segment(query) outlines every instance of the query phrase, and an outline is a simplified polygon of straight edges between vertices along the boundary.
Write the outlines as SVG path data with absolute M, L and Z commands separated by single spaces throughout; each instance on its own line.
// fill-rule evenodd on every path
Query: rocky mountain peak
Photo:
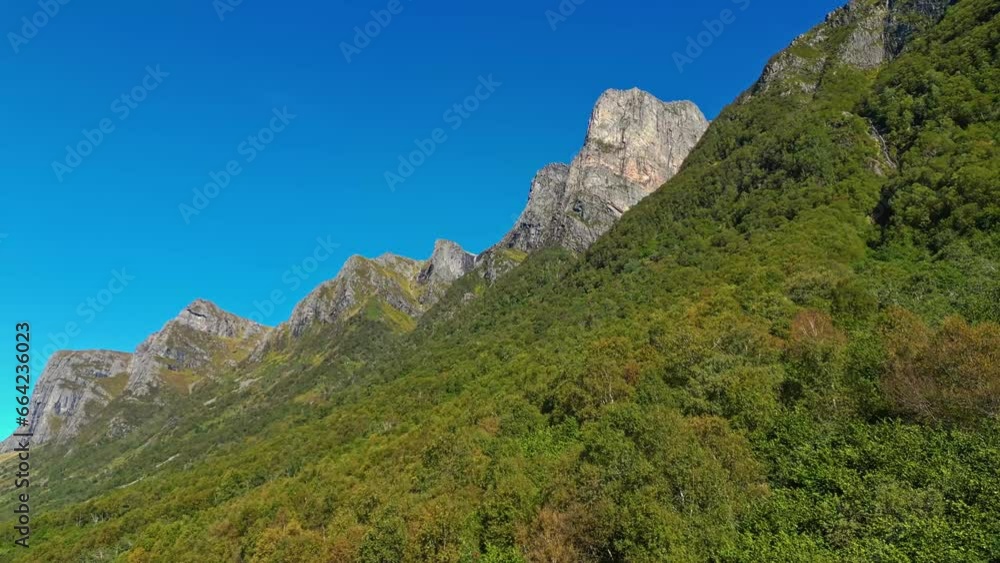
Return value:
M 372 297 L 379 297 L 396 309 L 412 317 L 420 315 L 421 307 L 414 293 L 415 281 L 422 267 L 421 262 L 387 252 L 374 260 L 357 255 L 349 258 L 335 278 L 320 285 L 296 306 L 289 321 L 280 328 L 290 330 L 292 336 L 299 336 L 315 323 L 335 324 L 352 316 L 361 310 Z
M 128 377 L 126 372 L 130 358 L 130 354 L 110 351 L 61 351 L 52 355 L 37 382 L 32 394 L 27 426 L 33 434 L 32 444 L 63 441 L 77 434 L 80 428 L 90 420 L 90 413 L 104 406 L 121 393 Z M 13 436 L 0 444 L 0 451 L 8 451 L 17 445 Z
M 622 214 L 661 186 L 677 173 L 687 156 L 707 129 L 709 123 L 697 106 L 690 101 L 664 102 L 647 92 L 635 88 L 628 90 L 607 90 L 599 98 L 592 112 L 583 148 L 570 165 L 554 164 L 543 168 L 534 178 L 526 208 L 514 227 L 495 248 L 531 252 L 546 246 L 560 246 L 576 251 L 583 251 L 610 228 Z M 496 258 L 491 254 L 482 259 Z
M 181 311 L 179 315 L 171 322 L 204 333 L 225 338 L 245 338 L 260 334 L 268 329 L 264 326 L 252 321 L 224 311 L 212 302 L 202 299 L 197 299 Z
M 134 396 L 142 396 L 159 387 L 165 374 L 173 373 L 172 383 L 187 385 L 188 389 L 202 377 L 235 365 L 244 351 L 249 352 L 270 329 L 262 325 L 223 310 L 213 303 L 202 299 L 197 299 L 187 306 L 173 319 L 167 322 L 161 330 L 153 334 L 137 347 L 129 366 L 129 378 L 126 390 Z M 198 370 L 204 371 L 197 378 L 190 374 Z
M 628 182 L 642 187 L 647 195 L 658 188 L 675 174 L 708 125 L 707 120 L 695 104 L 689 101 L 663 102 L 651 94 L 637 88 L 627 90 L 608 90 L 601 95 L 592 113 L 583 151 L 575 164 L 604 167 Z
M 465 275 L 474 268 L 476 256 L 464 250 L 461 246 L 454 242 L 446 240 L 438 240 L 435 244 L 434 250 L 431 256 L 423 265 L 417 279 L 418 283 L 425 285 L 433 285 L 450 284 Z
M 845 5 L 831 12 L 822 24 L 795 39 L 789 47 L 772 58 L 757 83 L 744 95 L 744 99 L 763 92 L 775 89 L 783 95 L 798 93 L 813 93 L 823 72 L 832 63 L 845 64 L 863 70 L 875 69 L 900 54 L 912 35 L 921 29 L 938 21 L 952 0 L 852 0 Z

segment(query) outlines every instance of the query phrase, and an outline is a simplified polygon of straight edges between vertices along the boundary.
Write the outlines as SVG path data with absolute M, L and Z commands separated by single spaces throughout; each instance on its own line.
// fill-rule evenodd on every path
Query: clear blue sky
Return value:
M 450 238 L 476 253 L 493 243 L 510 227 L 523 206 L 535 171 L 549 162 L 568 161 L 580 147 L 591 108 L 603 89 L 639 86 L 665 100 L 692 99 L 712 118 L 757 77 L 769 57 L 822 19 L 839 1 L 714 0 L 695 2 L 585 0 L 566 18 L 552 19 L 560 0 L 489 2 L 391 0 L 244 2 L 219 16 L 221 0 L 160 0 L 120 3 L 70 1 L 49 17 L 35 0 L 7 0 L 0 9 L 0 191 L 0 326 L 13 355 L 15 322 L 30 321 L 36 358 L 55 348 L 131 350 L 196 297 L 210 299 L 229 311 L 278 324 L 310 289 L 335 275 L 349 254 L 377 255 L 386 251 L 426 258 L 436 238 Z M 405 182 L 390 189 L 384 175 L 438 127 L 448 135 Z M 673 57 L 727 9 L 732 11 L 718 36 L 680 71 Z M 387 25 L 369 24 L 378 35 L 346 61 L 341 45 L 372 20 L 371 10 L 398 10 Z M 457 118 L 444 112 L 476 91 L 481 76 L 501 84 L 453 129 Z M 232 162 L 238 172 L 206 207 L 192 195 Z M 13 429 L 13 369 L 1 387 L 0 435 Z M 288 274 L 317 250 L 319 237 L 338 246 L 310 275 Z M 270 315 L 256 307 L 277 290 L 285 298 Z M 97 144 L 78 160 L 65 148 Z M 262 134 L 269 144 L 247 140 L 272 125 L 283 130 Z M 204 207 L 184 218 L 180 204 Z M 274 119 L 285 108 L 295 118 Z

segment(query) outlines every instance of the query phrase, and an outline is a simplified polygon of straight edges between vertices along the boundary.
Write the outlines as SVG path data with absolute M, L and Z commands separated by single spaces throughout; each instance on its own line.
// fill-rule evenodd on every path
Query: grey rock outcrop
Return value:
M 529 252 L 542 248 L 554 238 L 555 218 L 561 214 L 565 204 L 565 195 L 571 167 L 565 164 L 550 164 L 538 172 L 532 182 L 527 205 L 514 227 L 497 245 L 500 247 Z
M 870 7 L 863 7 L 857 2 L 853 2 L 829 17 L 828 22 L 840 21 L 834 25 L 848 27 L 850 32 L 839 54 L 841 61 L 864 70 L 874 69 L 882 65 L 889 56 L 886 43 L 887 36 L 886 29 L 889 19 L 889 6 L 884 3 Z
M 264 349 L 286 333 L 294 337 L 300 336 L 315 323 L 330 325 L 345 321 L 373 303 L 386 305 L 412 319 L 418 318 L 439 300 L 450 285 L 474 268 L 476 257 L 452 241 L 438 240 L 430 259 L 420 261 L 391 254 L 385 254 L 375 259 L 354 256 L 349 259 L 335 278 L 320 285 L 296 306 L 289 321 L 281 326 L 276 334 L 265 342 Z M 262 350 L 258 349 L 254 357 L 259 357 Z
M 431 305 L 439 300 L 447 290 L 449 286 L 475 268 L 476 256 L 464 250 L 455 242 L 444 240 L 437 240 L 431 257 L 423 264 L 416 280 L 417 285 L 423 289 L 420 302 L 425 305 Z
M 81 351 L 77 352 L 58 352 L 53 354 L 38 380 L 31 396 L 27 426 L 19 430 L 32 433 L 31 444 L 36 445 L 51 442 L 62 442 L 76 435 L 83 426 L 92 418 L 94 413 L 121 393 L 127 377 L 126 371 L 130 358 L 130 354 L 108 351 Z M 0 451 L 8 451 L 17 445 L 13 436 L 0 443 Z
M 832 63 L 845 64 L 864 70 L 871 70 L 879 67 L 902 52 L 905 46 L 914 33 L 939 20 L 952 0 L 851 0 L 848 4 L 830 13 L 822 24 L 795 39 L 789 47 L 773 57 L 766 66 L 759 80 L 741 99 L 745 100 L 763 92 L 776 91 L 783 95 L 814 92 L 825 70 Z
M 888 0 L 889 18 L 886 28 L 886 48 L 890 58 L 898 56 L 913 35 L 923 29 L 941 20 L 948 7 L 955 0 Z
M 239 349 L 252 350 L 258 340 L 271 329 L 224 311 L 212 303 L 204 300 L 196 300 L 182 310 L 180 314 L 138 346 L 128 367 L 129 379 L 126 391 L 133 396 L 143 396 L 162 385 L 164 373 L 189 373 L 208 368 L 208 373 L 197 374 L 201 377 L 226 367 L 232 367 L 240 358 Z M 239 344 L 232 347 L 228 343 Z
M 359 311 L 373 297 L 379 297 L 391 306 L 409 316 L 419 315 L 421 307 L 413 292 L 412 284 L 421 270 L 421 262 L 387 253 L 373 260 L 360 256 L 351 256 L 334 279 L 320 285 L 295 307 L 287 326 L 293 336 L 299 336 L 315 323 L 334 324 L 348 318 Z
M 626 90 L 609 90 L 602 94 L 593 111 L 583 148 L 570 165 L 558 164 L 548 166 L 538 173 L 533 182 L 527 207 L 513 228 L 495 247 L 530 252 L 549 246 L 558 246 L 579 252 L 584 250 L 608 230 L 623 214 L 674 176 L 710 124 L 696 105 L 690 102 L 664 102 L 639 89 Z

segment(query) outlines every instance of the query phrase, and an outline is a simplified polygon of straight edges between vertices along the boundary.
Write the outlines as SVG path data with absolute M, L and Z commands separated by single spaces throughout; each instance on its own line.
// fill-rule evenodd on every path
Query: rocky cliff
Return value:
M 264 345 L 265 349 L 285 335 L 299 336 L 315 323 L 336 324 L 364 310 L 387 306 L 390 314 L 401 313 L 404 319 L 416 319 L 436 303 L 452 283 L 476 268 L 490 281 L 518 265 L 527 255 L 542 248 L 556 246 L 582 252 L 613 225 L 621 215 L 675 175 L 710 123 L 692 102 L 662 102 L 647 92 L 636 90 L 607 90 L 599 99 L 593 111 L 582 150 L 571 164 L 552 164 L 542 169 L 534 178 L 525 210 L 509 233 L 496 245 L 476 257 L 450 241 L 438 241 L 431 257 L 422 262 L 387 254 L 375 260 L 352 256 L 336 278 L 321 285 L 296 307 L 290 320 Z
M 938 21 L 952 0 L 853 0 L 846 5 L 830 13 L 823 24 L 800 36 L 787 48 L 772 58 L 758 81 L 743 98 L 773 89 L 785 95 L 802 92 L 813 93 L 824 70 L 830 64 L 845 64 L 865 70 L 876 69 L 902 52 L 910 37 L 921 29 Z
M 66 440 L 76 435 L 93 414 L 119 396 L 142 398 L 162 387 L 185 394 L 202 380 L 234 367 L 250 353 L 271 329 L 224 311 L 208 301 L 197 300 L 188 306 L 175 318 L 137 347 L 133 354 L 107 351 L 58 352 L 52 356 L 33 389 L 28 430 L 34 434 L 32 444 Z M 0 445 L 0 451 L 7 451 L 15 443 L 9 439 Z
M 586 249 L 615 223 L 621 215 L 674 176 L 710 124 L 696 105 L 690 102 L 664 102 L 639 89 L 626 90 L 608 90 L 600 97 L 592 113 L 583 148 L 570 165 L 554 164 L 543 168 L 534 179 L 526 209 L 510 232 L 496 246 L 530 253 L 548 246 L 559 246 L 578 252 Z
M 63 441 L 75 435 L 94 413 L 123 392 L 127 377 L 126 371 L 131 355 L 124 353 L 105 351 L 80 351 L 76 352 L 58 352 L 52 356 L 38 380 L 31 397 L 27 427 L 22 427 L 21 431 L 33 433 L 31 444 Z M 0 451 L 7 451 L 16 446 L 16 440 L 9 438 L 0 445 Z
M 128 367 L 129 377 L 126 391 L 133 396 L 143 396 L 167 382 L 182 391 L 187 391 L 203 377 L 228 367 L 234 367 L 238 361 L 246 357 L 264 335 L 270 330 L 266 327 L 224 311 L 212 303 L 204 300 L 196 300 L 182 310 L 178 316 L 170 321 L 158 332 L 152 335 L 137 348 Z
M 350 258 L 335 278 L 320 285 L 296 306 L 289 321 L 281 326 L 269 345 L 280 335 L 299 336 L 315 323 L 334 324 L 341 322 L 370 307 L 373 313 L 384 313 L 398 321 L 415 319 L 436 303 L 451 284 L 474 268 L 476 257 L 452 241 L 438 240 L 430 259 L 419 261 L 391 254 L 386 254 L 374 259 L 356 256 Z

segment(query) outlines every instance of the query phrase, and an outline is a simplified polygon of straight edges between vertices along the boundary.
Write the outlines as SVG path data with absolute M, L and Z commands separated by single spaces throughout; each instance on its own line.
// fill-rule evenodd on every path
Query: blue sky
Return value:
M 436 238 L 450 238 L 477 253 L 507 231 L 524 205 L 533 174 L 548 162 L 568 161 L 581 146 L 591 108 L 603 89 L 638 86 L 665 100 L 692 99 L 711 117 L 756 79 L 768 58 L 825 17 L 840 1 L 709 0 L 696 3 L 592 0 L 479 2 L 396 0 L 244 2 L 234 6 L 211 0 L 158 0 L 109 4 L 73 0 L 7 0 L 0 9 L 0 127 L 0 296 L 0 324 L 12 350 L 15 322 L 30 321 L 34 356 L 40 361 L 54 348 L 130 350 L 195 298 L 208 298 L 228 310 L 277 325 L 310 289 L 335 275 L 349 254 L 377 255 L 386 251 L 426 258 Z M 403 182 L 389 186 L 385 172 L 399 172 L 400 158 L 417 150 L 416 140 L 433 149 Z M 478 90 L 482 98 L 474 111 L 445 113 Z M 13 369 L 7 383 L 0 382 L 0 405 L 13 405 Z M 700 33 L 703 47 L 689 51 L 681 68 L 676 59 Z M 0 414 L 0 435 L 13 430 L 13 417 Z M 212 192 L 213 179 L 226 186 Z M 439 127 L 447 138 L 432 139 Z

